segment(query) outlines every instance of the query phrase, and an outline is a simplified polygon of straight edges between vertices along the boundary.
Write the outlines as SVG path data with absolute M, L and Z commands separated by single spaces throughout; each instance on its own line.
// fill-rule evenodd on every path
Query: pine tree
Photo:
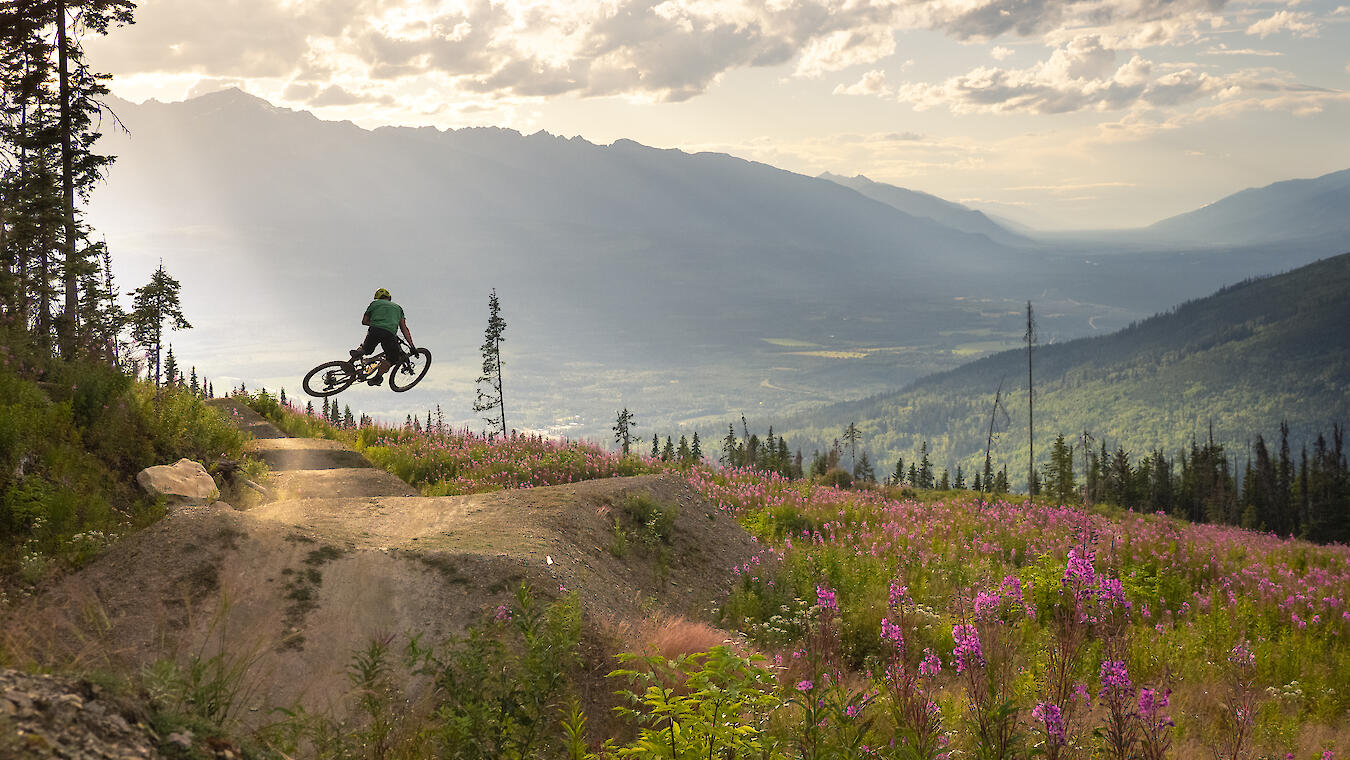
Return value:
M 699 434 L 696 430 L 693 434 L 691 445 L 691 461 L 697 464 L 703 462 L 703 453 Z
M 314 408 L 312 402 L 312 400 L 308 400 L 306 406 L 306 413 L 309 417 L 314 415 Z M 326 405 L 326 398 L 325 403 Z
M 165 356 L 165 372 L 166 384 L 171 386 L 174 385 L 178 374 L 178 366 L 173 351 L 172 345 L 170 345 Z
M 195 369 L 195 365 L 192 365 L 190 373 L 189 384 L 189 388 L 193 395 L 200 395 L 201 390 Z M 284 388 L 283 390 L 283 400 L 284 398 Z
M 287 406 L 288 400 L 284 386 L 280 391 L 279 399 L 279 403 L 283 406 Z M 195 376 L 195 370 L 194 372 L 194 378 Z
M 184 318 L 179 297 L 180 283 L 166 272 L 162 261 L 146 285 L 133 291 L 134 306 L 130 320 L 134 339 L 152 353 L 150 355 L 154 369 L 153 379 L 157 387 L 160 382 L 161 372 L 160 360 L 164 329 L 178 330 L 191 329 L 192 325 Z
M 950 478 L 948 469 L 944 468 L 937 482 L 937 489 L 942 491 L 951 490 Z
M 664 446 L 661 452 L 661 460 L 668 462 L 675 458 L 675 451 L 671 437 L 667 436 Z
M 856 470 L 857 456 L 857 447 L 862 437 L 861 431 L 857 427 L 855 422 L 850 422 L 843 435 L 843 439 L 849 448 L 850 454 L 850 460 Z
M 932 489 L 935 481 L 933 471 L 932 464 L 929 457 L 927 442 L 926 440 L 922 442 L 920 454 L 920 462 L 917 474 L 919 481 L 916 485 L 921 488 L 928 489 Z
M 720 462 L 725 466 L 731 467 L 739 465 L 737 454 L 737 439 L 734 429 L 734 423 L 729 423 L 727 436 L 722 439 Z
M 852 474 L 855 480 L 866 482 L 875 482 L 875 470 L 865 450 L 864 450 L 855 463 Z
M 489 413 L 482 419 L 506 438 L 507 433 L 502 382 L 502 368 L 501 345 L 506 324 L 500 313 L 500 304 L 494 287 L 489 296 L 489 318 L 484 337 L 484 341 L 480 349 L 482 357 L 482 373 L 478 379 L 477 399 L 474 405 L 474 411 Z
M 692 456 L 686 435 L 681 435 L 676 455 L 678 460 L 682 465 L 690 462 Z
M 967 486 L 963 472 L 962 467 L 958 465 L 955 478 L 953 485 L 953 488 L 959 490 L 965 490 Z
M 355 427 L 355 419 L 349 405 L 344 405 L 344 409 L 342 417 L 342 422 L 341 424 L 343 428 L 348 429 Z
M 888 482 L 892 485 L 900 486 L 904 481 L 906 476 L 903 457 L 898 457 L 892 474 L 888 478 Z
M 620 444 L 622 456 L 628 456 L 630 452 L 630 446 L 632 438 L 632 430 L 635 426 L 633 413 L 625 407 L 618 412 L 615 425 L 611 428 L 614 433 L 616 443 Z
M 653 437 L 650 458 L 655 459 L 660 456 L 660 446 L 658 436 L 654 432 Z

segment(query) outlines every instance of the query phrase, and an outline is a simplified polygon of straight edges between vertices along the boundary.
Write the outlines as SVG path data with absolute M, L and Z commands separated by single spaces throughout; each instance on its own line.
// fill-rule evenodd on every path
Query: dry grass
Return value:
M 618 651 L 647 655 L 659 655 L 668 659 L 673 659 L 681 655 L 707 651 L 716 646 L 736 643 L 730 634 L 713 626 L 677 615 L 657 612 L 638 620 L 604 617 L 601 622 L 603 634 L 611 641 Z
M 100 599 L 90 590 L 80 589 L 71 596 L 68 604 L 46 605 L 30 600 L 15 603 L 6 610 L 0 628 L 0 665 L 17 669 L 71 672 L 80 672 L 105 669 L 114 664 L 124 652 L 118 651 L 107 611 Z

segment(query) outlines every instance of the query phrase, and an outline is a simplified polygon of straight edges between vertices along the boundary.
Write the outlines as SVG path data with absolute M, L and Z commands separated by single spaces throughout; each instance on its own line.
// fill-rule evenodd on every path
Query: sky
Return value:
M 112 91 L 127 100 L 178 100 L 233 86 L 283 106 L 369 127 L 384 125 L 495 126 L 581 137 L 603 145 L 624 138 L 657 147 L 722 152 L 807 174 L 857 174 L 961 202 L 1034 226 L 1049 229 L 1134 227 L 1197 208 L 1241 189 L 1350 168 L 1350 5 L 1334 0 L 663 0 L 138 0 L 135 25 L 85 42 L 91 65 L 113 74 Z

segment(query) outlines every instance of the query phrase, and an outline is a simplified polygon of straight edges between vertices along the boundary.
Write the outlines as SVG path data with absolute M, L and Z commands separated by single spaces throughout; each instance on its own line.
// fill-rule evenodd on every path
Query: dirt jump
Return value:
M 289 438 L 240 402 L 218 401 L 238 425 L 255 436 L 248 449 L 273 469 L 272 500 L 242 512 L 224 503 L 175 509 L 158 523 L 117 543 L 86 568 L 62 580 L 37 598 L 25 626 L 58 642 L 59 657 L 136 668 L 159 659 L 222 651 L 250 664 L 246 709 L 262 718 L 271 708 L 295 706 L 345 715 L 346 669 L 353 655 L 373 638 L 419 634 L 428 642 L 460 634 L 499 604 L 508 604 L 523 582 L 543 601 L 570 590 L 580 594 L 584 637 L 630 628 L 657 615 L 708 620 L 707 608 L 720 602 L 731 581 L 730 567 L 747 561 L 762 547 L 676 475 L 640 476 L 465 496 L 429 498 L 335 441 Z M 616 510 L 626 496 L 639 494 L 679 509 L 668 550 L 659 558 L 648 552 L 614 550 Z

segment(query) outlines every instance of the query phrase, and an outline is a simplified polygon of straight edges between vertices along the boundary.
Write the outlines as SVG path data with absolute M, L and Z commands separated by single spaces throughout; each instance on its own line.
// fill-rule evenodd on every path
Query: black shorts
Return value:
M 377 345 L 382 348 L 388 361 L 395 363 L 401 359 L 402 353 L 397 336 L 392 332 L 380 327 L 370 326 L 366 337 L 361 347 L 364 354 L 370 354 Z

